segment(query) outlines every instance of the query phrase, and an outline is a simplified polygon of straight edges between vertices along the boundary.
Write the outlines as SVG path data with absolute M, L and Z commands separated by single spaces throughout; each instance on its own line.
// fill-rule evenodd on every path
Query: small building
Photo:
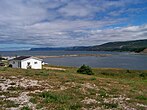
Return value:
M 13 68 L 17 68 L 28 69 L 42 69 L 42 59 L 36 58 L 37 57 L 25 56 L 19 56 L 21 57 L 12 58 L 14 59 L 9 60 L 9 66 Z

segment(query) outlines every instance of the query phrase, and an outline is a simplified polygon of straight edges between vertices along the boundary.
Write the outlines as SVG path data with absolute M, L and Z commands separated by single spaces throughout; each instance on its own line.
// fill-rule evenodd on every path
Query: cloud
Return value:
M 106 42 L 117 41 L 135 40 L 140 39 L 146 39 L 147 33 L 147 25 L 143 25 L 139 26 L 132 26 L 117 28 L 109 29 L 105 29 L 99 30 L 101 29 L 85 30 L 76 30 L 72 31 L 56 32 L 51 32 L 50 30 L 48 34 L 47 31 L 42 33 L 34 33 L 33 35 L 35 36 L 31 36 L 32 34 L 26 34 L 30 37 L 21 37 L 14 40 L 15 39 L 9 39 L 9 40 L 17 43 L 21 42 L 27 44 L 32 44 L 46 46 L 75 46 L 92 45 L 96 45 L 101 44 Z M 6 41 L 8 41 L 7 39 Z
M 0 5 L 0 43 L 8 45 L 11 44 L 21 44 L 31 46 L 29 47 L 36 46 L 65 46 L 88 45 L 95 45 L 103 43 L 110 41 L 124 40 L 145 39 L 146 37 L 147 30 L 146 21 L 142 24 L 138 25 L 134 24 L 130 24 L 133 26 L 128 26 L 133 20 L 132 15 L 134 18 L 147 10 L 146 6 L 147 2 L 139 0 L 12 0 L 14 1 L 6 0 L 1 0 Z

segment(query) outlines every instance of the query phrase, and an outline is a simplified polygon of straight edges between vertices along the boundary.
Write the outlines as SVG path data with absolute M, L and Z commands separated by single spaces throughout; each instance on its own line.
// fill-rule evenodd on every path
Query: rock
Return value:
M 90 89 L 97 89 L 97 86 L 94 84 L 88 83 L 84 83 L 86 84 L 80 84 L 84 87 Z
M 147 48 L 146 48 L 141 52 L 139 53 L 143 54 L 147 54 Z
M 96 104 L 98 102 L 94 99 L 91 99 L 87 97 L 85 99 L 80 102 L 83 102 L 85 104 Z

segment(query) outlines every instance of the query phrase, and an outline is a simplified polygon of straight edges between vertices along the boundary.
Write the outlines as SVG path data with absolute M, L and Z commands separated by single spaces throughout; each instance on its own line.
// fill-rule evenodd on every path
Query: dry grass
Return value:
M 93 69 L 95 75 L 84 75 L 76 73 L 77 68 L 67 67 L 62 67 L 48 66 L 53 68 L 62 68 L 66 69 L 65 71 L 57 70 L 50 70 L 46 69 L 40 70 L 27 70 L 7 68 L 0 68 L 0 108 L 3 110 L 11 110 L 12 108 L 17 110 L 37 110 L 35 109 L 44 110 L 104 110 L 108 109 L 117 110 L 147 110 L 147 80 L 146 76 L 147 71 L 141 71 L 117 69 L 99 69 L 97 68 Z
M 45 68 L 43 69 L 53 70 L 66 71 L 66 69 L 57 67 L 51 67 L 47 66 L 42 68 Z

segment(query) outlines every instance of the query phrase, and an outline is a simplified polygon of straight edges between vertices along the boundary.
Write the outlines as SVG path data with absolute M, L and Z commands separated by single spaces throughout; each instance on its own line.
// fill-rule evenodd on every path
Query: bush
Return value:
M 93 75 L 95 73 L 93 73 L 91 68 L 89 66 L 83 65 L 77 70 L 77 72 L 82 74 Z
M 143 78 L 146 78 L 147 77 L 147 73 L 143 72 L 145 73 L 141 73 L 139 76 Z

